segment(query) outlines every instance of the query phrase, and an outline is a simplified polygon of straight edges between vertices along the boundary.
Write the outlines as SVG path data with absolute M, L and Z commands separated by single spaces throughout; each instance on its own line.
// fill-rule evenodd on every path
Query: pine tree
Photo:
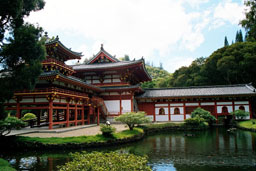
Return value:
M 224 42 L 224 47 L 229 46 L 229 44 L 226 36 L 225 35 Z

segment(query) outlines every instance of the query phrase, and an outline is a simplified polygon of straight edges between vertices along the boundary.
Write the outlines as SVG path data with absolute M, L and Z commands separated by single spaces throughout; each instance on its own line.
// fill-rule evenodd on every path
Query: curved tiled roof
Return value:
M 140 60 L 132 61 L 123 61 L 112 63 L 106 63 L 90 64 L 86 64 L 74 65 L 72 66 L 74 70 L 85 70 L 96 69 L 100 69 L 113 68 L 118 67 L 129 66 L 135 64 L 141 63 L 142 62 L 141 58 Z
M 44 72 L 39 76 L 42 77 L 52 76 L 59 75 L 61 77 L 69 80 L 72 81 L 79 83 L 87 87 L 94 89 L 98 91 L 105 91 L 99 87 L 95 86 L 91 84 L 87 83 L 81 79 L 78 78 L 73 76 L 66 76 L 62 74 L 57 71 L 51 71 L 49 72 Z
M 142 94 L 137 96 L 136 98 L 170 98 L 175 97 L 173 98 L 180 97 L 196 97 L 201 96 L 199 97 L 216 96 L 225 96 L 230 95 L 228 96 L 247 95 L 256 95 L 255 88 L 250 84 L 237 84 L 239 85 L 234 85 L 216 86 L 188 87 L 176 88 L 156 89 L 143 89 L 146 91 Z
M 79 59 L 83 56 L 82 53 L 83 52 L 77 52 L 73 51 L 65 46 L 65 45 L 60 42 L 62 41 L 60 41 L 58 36 L 53 40 L 46 41 L 45 45 L 48 46 L 46 45 L 51 45 L 57 43 L 59 44 L 57 45 L 59 45 L 67 51 L 75 56 Z

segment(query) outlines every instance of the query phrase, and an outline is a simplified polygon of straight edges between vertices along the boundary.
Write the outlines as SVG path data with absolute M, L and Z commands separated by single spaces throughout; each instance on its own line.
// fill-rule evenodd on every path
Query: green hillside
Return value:
M 152 81 L 144 83 L 142 85 L 143 88 L 156 88 L 169 87 L 169 84 L 168 84 L 171 78 L 172 78 L 172 74 L 171 74 L 167 71 L 158 67 L 154 67 L 152 66 L 146 65 L 146 68 L 152 79 Z

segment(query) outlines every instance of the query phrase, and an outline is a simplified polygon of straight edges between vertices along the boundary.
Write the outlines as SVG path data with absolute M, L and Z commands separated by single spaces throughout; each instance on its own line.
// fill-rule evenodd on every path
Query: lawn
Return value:
M 256 131 L 256 119 L 252 119 L 250 120 L 238 122 L 238 126 L 242 128 L 249 129 L 255 131 Z
M 139 128 L 134 128 L 134 130 L 125 130 L 121 132 L 115 133 L 114 133 L 113 137 L 104 137 L 104 136 L 100 134 L 93 136 L 86 136 L 70 137 L 66 137 L 62 138 L 58 137 L 42 138 L 36 137 L 26 137 L 22 136 L 18 137 L 18 141 L 33 142 L 40 142 L 44 144 L 56 144 L 75 143 L 86 143 L 101 142 L 105 142 L 109 140 L 116 139 L 120 139 L 129 138 L 139 134 L 143 133 L 143 130 Z

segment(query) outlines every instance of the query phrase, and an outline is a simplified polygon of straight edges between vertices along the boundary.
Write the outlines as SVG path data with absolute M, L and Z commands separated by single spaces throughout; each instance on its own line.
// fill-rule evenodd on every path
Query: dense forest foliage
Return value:
M 160 67 L 156 67 L 148 65 L 146 65 L 146 68 L 149 74 L 152 78 L 152 81 L 143 83 L 142 86 L 144 88 L 156 88 L 169 87 L 168 83 L 170 82 L 169 80 L 171 79 L 172 75 L 173 74 L 167 73 L 169 72 L 165 70 Z

